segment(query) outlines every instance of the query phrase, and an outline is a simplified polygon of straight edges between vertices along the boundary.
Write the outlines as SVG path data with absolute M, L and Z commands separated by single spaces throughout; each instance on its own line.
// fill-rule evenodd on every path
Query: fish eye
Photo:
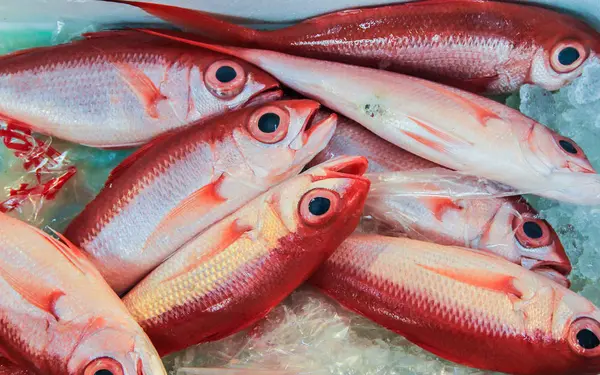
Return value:
M 290 119 L 289 115 L 287 111 L 275 105 L 270 104 L 257 109 L 250 117 L 248 125 L 248 130 L 254 138 L 261 142 L 269 144 L 276 143 L 284 139 L 287 135 L 289 127 Z
M 576 335 L 578 345 L 585 349 L 593 349 L 600 346 L 600 340 L 595 333 L 588 329 L 581 329 Z
M 586 356 L 596 356 L 600 355 L 600 325 L 596 320 L 585 317 L 584 318 L 580 318 L 573 322 L 569 328 L 569 334 L 567 338 L 569 344 L 572 350 L 581 355 Z
M 559 143 L 560 147 L 566 152 L 570 154 L 577 154 L 578 152 L 578 150 L 572 142 L 562 139 L 564 140 L 560 140 Z
M 543 231 L 540 225 L 537 223 L 533 221 L 526 221 L 523 225 L 523 230 L 526 235 L 530 238 L 534 239 L 538 239 L 542 237 L 543 235 Z
M 513 227 L 517 241 L 523 246 L 527 248 L 537 248 L 547 246 L 553 242 L 552 233 L 550 226 L 546 221 L 532 217 L 527 214 L 522 215 L 515 215 L 513 222 Z
M 310 213 L 316 216 L 320 216 L 326 214 L 329 210 L 331 206 L 331 200 L 327 198 L 323 197 L 314 197 L 309 203 L 309 204 L 308 208 Z
M 235 62 L 227 60 L 222 60 L 214 63 L 209 66 L 204 75 L 204 81 L 208 90 L 216 97 L 220 99 L 229 99 L 234 97 L 242 91 L 246 82 L 246 75 L 242 66 Z
M 337 212 L 340 199 L 337 193 L 326 189 L 318 188 L 306 193 L 301 199 L 299 207 L 299 213 L 301 218 L 304 223 L 310 226 L 324 225 L 331 221 Z
M 258 121 L 258 128 L 264 133 L 272 133 L 276 131 L 279 126 L 281 120 L 279 115 L 271 112 L 272 113 L 266 113 L 261 116 Z
M 552 50 L 550 59 L 552 68 L 558 73 L 569 73 L 580 67 L 586 59 L 588 55 L 587 49 L 581 43 L 573 41 L 568 41 L 566 42 L 561 42 Z
M 119 362 L 111 358 L 98 358 L 89 363 L 85 369 L 83 375 L 124 375 L 123 368 Z
M 224 66 L 219 67 L 216 72 L 215 75 L 218 81 L 222 83 L 226 83 L 230 82 L 236 78 L 237 74 L 236 70 L 232 67 L 227 65 L 222 65 Z
M 580 58 L 580 54 L 578 50 L 575 48 L 571 47 L 567 47 L 563 49 L 558 53 L 558 60 L 561 64 L 565 66 L 569 66 L 573 64 Z

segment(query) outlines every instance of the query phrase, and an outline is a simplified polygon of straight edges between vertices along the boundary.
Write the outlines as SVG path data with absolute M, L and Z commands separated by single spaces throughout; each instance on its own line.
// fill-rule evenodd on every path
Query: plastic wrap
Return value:
M 237 375 L 322 374 L 342 375 L 449 374 L 484 374 L 484 372 L 452 364 L 422 350 L 402 338 L 343 308 L 309 287 L 303 287 L 294 293 L 258 324 L 246 331 L 217 342 L 193 347 L 164 359 L 172 374 L 184 375 L 217 374 Z M 132 151 L 97 150 L 36 136 L 37 142 L 24 132 L 8 132 L 4 124 L 0 131 L 3 142 L 0 146 L 0 166 L 3 189 L 0 193 L 0 201 L 18 201 L 10 193 L 47 185 L 50 196 L 30 195 L 10 210 L 12 214 L 41 227 L 49 225 L 60 231 L 102 187 L 109 171 Z M 86 1 L 50 0 L 30 0 L 24 8 L 22 0 L 3 0 L 0 6 L 4 21 L 0 26 L 0 52 L 64 42 L 84 32 L 94 31 L 126 23 L 153 23 L 159 21 L 132 7 L 115 7 L 105 4 L 83 7 Z M 600 67 L 589 67 L 581 78 L 559 92 L 551 93 L 528 86 L 508 101 L 528 115 L 572 137 L 587 150 L 596 167 L 600 161 L 600 150 L 596 147 L 600 139 L 599 97 L 597 88 L 600 83 Z M 600 214 L 597 208 L 579 207 L 535 197 L 529 200 L 557 230 L 575 266 L 572 289 L 600 304 L 599 274 L 600 260 Z M 515 193 L 503 186 L 476 179 L 474 185 L 461 185 L 464 175 L 453 179 L 446 175 L 447 186 L 441 189 L 423 189 L 421 193 L 444 197 L 450 192 L 461 192 L 461 199 L 480 199 L 486 196 L 502 197 Z M 568 0 L 538 0 L 576 8 L 578 12 L 597 5 L 596 0 L 576 2 Z M 386 194 L 384 189 L 374 189 L 374 196 Z M 415 182 L 409 178 L 401 184 Z M 422 180 L 423 175 L 411 175 Z M 590 13 L 590 19 L 599 19 Z

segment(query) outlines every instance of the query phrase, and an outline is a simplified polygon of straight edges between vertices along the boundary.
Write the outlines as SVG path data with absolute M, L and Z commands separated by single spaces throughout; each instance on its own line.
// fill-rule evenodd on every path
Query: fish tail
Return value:
M 138 1 L 120 0 L 104 0 L 102 1 L 131 5 L 139 8 L 156 17 L 193 32 L 208 41 L 234 45 L 254 46 L 264 33 L 258 30 L 253 29 L 237 25 L 217 18 L 208 13 L 200 11 L 176 6 Z

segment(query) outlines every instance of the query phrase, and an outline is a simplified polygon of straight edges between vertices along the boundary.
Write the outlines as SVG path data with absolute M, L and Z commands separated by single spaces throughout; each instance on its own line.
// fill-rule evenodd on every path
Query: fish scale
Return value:
M 343 305 L 406 337 L 410 341 L 446 359 L 477 368 L 517 374 L 538 374 L 597 373 L 600 367 L 600 359 L 591 348 L 589 355 L 579 355 L 567 342 L 568 331 L 582 319 L 587 319 L 592 332 L 600 333 L 600 312 L 592 303 L 563 287 L 500 258 L 455 247 L 449 247 L 402 238 L 355 234 L 346 240 L 309 281 Z
M 319 16 L 282 29 L 259 31 L 242 27 L 217 19 L 206 13 L 169 5 L 127 0 L 107 0 L 139 7 L 149 13 L 201 35 L 201 39 L 191 34 L 190 39 L 215 42 L 227 45 L 278 51 L 298 56 L 388 70 L 420 77 L 479 93 L 499 94 L 516 91 L 524 82 L 538 84 L 549 90 L 556 90 L 580 75 L 584 66 L 595 56 L 600 46 L 600 34 L 576 18 L 550 10 L 531 6 L 490 1 L 470 0 L 431 0 L 411 3 L 350 9 Z M 565 71 L 552 65 L 554 50 L 563 43 L 574 46 L 583 58 L 570 63 Z
M 66 236 L 88 253 L 109 284 L 120 294 L 124 293 L 181 246 L 216 222 L 222 219 L 268 188 L 298 173 L 310 159 L 327 144 L 335 127 L 336 116 L 332 115 L 310 125 L 312 113 L 319 107 L 318 103 L 308 100 L 278 102 L 244 109 L 229 114 L 157 139 L 136 152 L 116 168 L 100 193 L 67 228 Z M 257 124 L 251 123 L 254 112 L 267 109 L 285 111 L 289 117 L 285 137 L 276 143 L 261 142 L 250 130 Z M 302 135 L 302 142 L 293 144 L 298 135 Z
M 274 79 L 242 62 L 238 62 L 247 78 L 239 93 L 226 97 L 214 96 L 205 80 L 205 73 L 212 64 L 222 60 L 231 60 L 222 55 L 191 48 L 183 44 L 168 43 L 136 31 L 111 31 L 86 34 L 84 39 L 61 45 L 21 51 L 0 58 L 0 119 L 27 127 L 31 130 L 89 146 L 108 148 L 136 146 L 147 142 L 156 136 L 243 106 L 251 99 L 260 97 L 266 91 L 276 87 L 277 83 Z
M 356 227 L 368 191 L 369 181 L 362 176 L 366 168 L 366 160 L 361 157 L 343 157 L 322 164 L 284 182 L 251 201 L 183 246 L 130 291 L 122 300 L 151 338 L 161 354 L 165 355 L 191 345 L 219 339 L 243 329 L 258 320 L 303 282 Z M 331 206 L 333 216 L 325 221 L 305 222 L 302 213 L 309 201 L 305 199 L 306 195 L 325 190 L 336 197 Z

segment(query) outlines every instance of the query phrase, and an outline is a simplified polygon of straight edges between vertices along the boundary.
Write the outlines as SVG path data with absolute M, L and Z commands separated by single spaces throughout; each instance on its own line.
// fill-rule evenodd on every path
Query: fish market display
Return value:
M 444 177 L 452 175 L 439 173 L 441 167 L 399 148 L 375 135 L 358 124 L 342 116 L 339 120 L 334 136 L 326 148 L 311 161 L 310 166 L 340 155 L 361 155 L 369 159 L 369 172 L 381 172 L 369 175 L 372 181 L 372 187 L 365 206 L 365 213 L 383 224 L 387 234 L 405 235 L 414 239 L 424 240 L 446 245 L 452 245 L 490 251 L 524 267 L 548 276 L 566 286 L 570 285 L 567 277 L 572 267 L 558 236 L 548 222 L 537 217 L 537 213 L 522 197 L 492 198 L 470 178 L 458 175 L 456 179 L 445 181 Z M 481 190 L 482 198 L 462 197 L 458 187 L 451 184 L 460 184 L 475 191 Z M 393 171 L 420 171 L 424 176 L 416 175 L 411 182 L 411 174 L 389 173 Z M 453 198 L 444 195 L 445 189 L 455 193 Z
M 363 175 L 367 167 L 367 160 L 361 157 L 341 157 L 315 167 L 268 191 L 188 243 L 157 268 L 124 297 L 124 303 L 151 338 L 158 351 L 163 355 L 197 343 L 219 339 L 245 328 L 259 319 L 303 282 L 339 245 L 357 226 L 370 183 Z
M 481 0 L 427 1 L 338 12 L 305 21 L 287 28 L 270 31 L 261 31 L 234 25 L 200 12 L 172 6 L 149 3 L 114 0 L 138 6 L 157 16 L 181 25 L 214 42 L 279 51 L 305 57 L 384 69 L 429 79 L 476 92 L 501 93 L 516 91 L 523 83 L 535 83 L 549 90 L 558 89 L 580 75 L 585 64 L 596 57 L 596 52 L 600 47 L 600 34 L 576 18 L 538 7 Z
M 0 213 L 0 287 L 2 291 L 0 302 L 0 314 L 2 322 L 0 333 L 0 351 L 5 362 L 0 362 L 0 372 L 5 371 L 12 375 L 34 373 L 49 375 L 137 375 L 142 374 L 155 375 L 166 374 L 159 357 L 146 335 L 129 314 L 123 304 L 81 252 L 70 244 L 65 244 L 26 224 Z
M 26 50 L 0 57 L 0 118 L 8 123 L 84 145 L 107 148 L 134 146 L 142 144 L 159 135 L 209 117 L 254 103 L 273 99 L 279 97 L 278 83 L 270 76 L 244 62 L 215 53 L 133 31 L 116 31 L 89 34 L 82 40 L 63 45 Z
M 367 235 L 352 235 L 324 264 L 311 279 L 311 283 L 345 306 L 404 336 L 414 343 L 444 358 L 473 367 L 516 374 L 597 374 L 600 370 L 600 311 L 592 303 L 563 287 L 533 273 L 493 255 L 407 239 Z
M 500 182 L 524 192 L 580 204 L 600 204 L 600 177 L 589 162 L 582 149 L 571 140 L 556 133 L 515 110 L 488 99 L 467 92 L 413 77 L 379 70 L 293 56 L 270 51 L 211 45 L 186 39 L 191 35 L 168 31 L 146 30 L 146 32 L 231 54 L 253 63 L 275 76 L 283 83 L 297 91 L 356 121 L 384 139 L 417 155 L 454 170 Z
M 312 100 L 292 100 L 275 102 L 241 110 L 157 140 L 146 146 L 126 160 L 115 170 L 103 190 L 70 225 L 66 232 L 68 238 L 87 252 L 110 285 L 120 294 L 125 292 L 178 248 L 204 229 L 228 215 L 265 190 L 300 172 L 307 162 L 327 144 L 335 129 L 336 118 L 333 114 L 316 123 L 311 123 L 312 116 L 320 105 Z

